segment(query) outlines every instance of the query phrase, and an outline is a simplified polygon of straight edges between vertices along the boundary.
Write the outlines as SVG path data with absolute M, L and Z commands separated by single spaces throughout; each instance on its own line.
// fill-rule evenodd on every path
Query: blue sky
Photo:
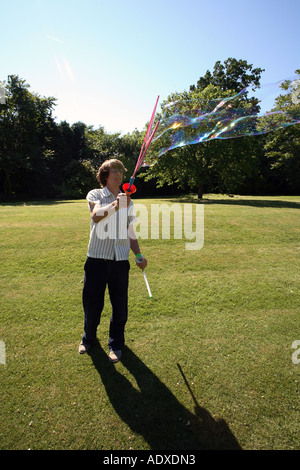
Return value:
M 66 120 L 70 123 L 82 121 L 97 128 L 100 124 L 109 132 L 131 132 L 136 128 L 141 130 L 150 117 L 156 99 L 159 94 L 161 103 L 171 92 L 187 90 L 208 70 L 212 71 L 216 61 L 223 61 L 230 57 L 246 60 L 255 67 L 265 68 L 261 83 L 272 83 L 292 76 L 295 70 L 300 68 L 300 0 L 253 0 L 247 3 L 240 0 L 151 0 L 11 0 L 1 2 L 0 55 L 0 81 L 6 80 L 9 74 L 17 74 L 29 83 L 32 91 L 44 96 L 53 96 L 58 99 L 54 114 L 57 121 Z

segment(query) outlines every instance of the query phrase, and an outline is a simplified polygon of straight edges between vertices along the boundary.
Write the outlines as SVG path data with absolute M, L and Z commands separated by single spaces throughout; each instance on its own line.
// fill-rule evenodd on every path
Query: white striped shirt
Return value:
M 131 200 L 129 207 L 121 208 L 108 217 L 96 223 L 91 218 L 90 237 L 87 256 L 93 258 L 99 258 L 119 261 L 124 260 L 128 260 L 130 248 L 130 238 L 128 234 L 128 226 L 132 224 L 137 220 L 133 204 Z M 105 206 L 112 203 L 116 198 L 106 187 L 92 190 L 87 194 L 86 198 L 88 202 L 97 203 L 104 207 Z

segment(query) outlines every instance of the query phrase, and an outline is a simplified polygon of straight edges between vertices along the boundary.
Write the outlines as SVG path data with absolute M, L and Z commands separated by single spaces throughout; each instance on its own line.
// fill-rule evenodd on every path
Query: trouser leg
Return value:
M 125 343 L 125 338 L 124 336 L 128 313 L 128 290 L 129 272 L 130 266 L 128 261 L 114 261 L 112 264 L 108 282 L 109 293 L 112 306 L 112 314 L 110 322 L 109 335 L 109 340 L 108 345 L 111 350 L 122 350 Z
M 104 303 L 105 290 L 107 281 L 107 267 L 102 259 L 87 258 L 84 268 L 85 270 L 84 284 L 82 296 L 84 313 L 84 333 L 81 341 L 85 344 L 90 344 L 95 340 L 96 336 L 97 328 L 100 322 L 101 314 L 103 309 Z

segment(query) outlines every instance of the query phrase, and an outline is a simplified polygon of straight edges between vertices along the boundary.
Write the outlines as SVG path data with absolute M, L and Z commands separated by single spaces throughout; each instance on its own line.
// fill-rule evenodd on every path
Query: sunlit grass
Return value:
M 82 334 L 83 318 L 81 302 L 83 271 L 89 234 L 89 218 L 86 201 L 56 201 L 6 205 L 0 206 L 1 254 L 1 311 L 0 338 L 6 345 L 6 365 L 0 364 L 1 390 L 1 416 L 0 449 L 167 449 L 228 448 L 259 449 L 299 449 L 299 422 L 298 415 L 300 368 L 291 361 L 293 341 L 299 339 L 299 267 L 300 197 L 231 197 L 207 195 L 204 200 L 205 228 L 204 247 L 198 251 L 186 251 L 184 239 L 140 240 L 142 252 L 148 259 L 147 275 L 153 297 L 149 298 L 142 274 L 135 266 L 133 254 L 130 255 L 129 319 L 126 330 L 127 349 L 123 361 L 113 366 L 107 362 L 107 350 L 110 304 L 107 297 L 98 334 L 99 342 L 92 355 L 78 356 L 77 349 Z M 135 200 L 150 210 L 151 204 L 197 203 L 196 199 L 189 197 Z M 182 368 L 186 383 L 177 364 Z

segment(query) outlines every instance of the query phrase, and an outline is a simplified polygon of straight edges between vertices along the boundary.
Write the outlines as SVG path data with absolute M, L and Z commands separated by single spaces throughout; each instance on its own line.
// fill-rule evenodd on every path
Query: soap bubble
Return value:
M 203 99 L 203 94 L 199 92 L 199 98 L 187 99 L 181 99 L 166 103 L 163 107 L 163 111 L 155 140 L 159 157 L 170 150 L 188 145 L 200 143 L 215 139 L 226 139 L 265 134 L 288 126 L 300 123 L 300 80 L 287 80 L 265 85 L 254 91 L 250 86 L 231 96 L 209 100 Z

